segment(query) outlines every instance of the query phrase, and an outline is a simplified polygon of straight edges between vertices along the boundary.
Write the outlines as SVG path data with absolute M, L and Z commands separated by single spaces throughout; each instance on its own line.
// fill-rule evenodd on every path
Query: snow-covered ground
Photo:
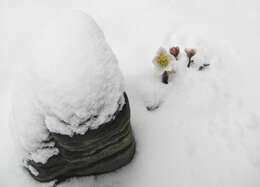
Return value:
M 33 35 L 41 30 L 47 19 L 51 17 L 54 12 L 64 9 L 82 9 L 92 15 L 103 30 L 107 40 L 114 51 L 119 61 L 119 65 L 125 77 L 126 89 L 129 96 L 132 113 L 132 124 L 137 142 L 137 150 L 135 158 L 131 164 L 113 173 L 95 177 L 74 178 L 59 185 L 63 187 L 69 187 L 73 186 L 82 187 L 92 186 L 105 187 L 141 187 L 145 186 L 206 187 L 216 186 L 225 187 L 260 187 L 260 114 L 258 109 L 260 105 L 258 83 L 259 77 L 259 62 L 260 55 L 258 51 L 260 40 L 260 3 L 256 0 L 220 0 L 216 1 L 202 0 L 195 1 L 189 0 L 176 1 L 170 0 L 134 0 L 130 1 L 72 0 L 23 0 L 0 0 L 0 7 L 0 112 L 1 131 L 0 142 L 0 187 L 13 187 L 24 186 L 29 187 L 53 185 L 51 184 L 40 184 L 32 180 L 30 176 L 19 167 L 9 131 L 10 93 L 11 80 L 18 67 L 22 66 L 28 55 L 28 47 L 32 41 Z M 182 51 L 179 61 L 174 61 L 177 71 L 169 85 L 161 84 L 159 77 L 154 74 L 152 60 L 158 48 L 162 46 L 167 49 L 176 45 L 180 46 Z M 183 50 L 192 47 L 197 49 L 197 53 L 193 60 L 198 63 L 211 63 L 210 68 L 205 71 L 197 71 L 194 66 L 190 70 L 186 68 L 186 60 Z M 154 105 L 161 104 L 158 109 L 151 112 L 146 110 L 146 106 Z

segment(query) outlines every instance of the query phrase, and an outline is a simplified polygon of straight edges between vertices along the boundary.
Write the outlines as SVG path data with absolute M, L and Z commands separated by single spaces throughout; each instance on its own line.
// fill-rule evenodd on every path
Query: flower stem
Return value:
M 168 71 L 164 71 L 164 73 L 162 75 L 162 81 L 164 84 L 168 84 L 169 76 L 167 72 Z
M 189 59 L 187 67 L 189 68 L 191 64 L 192 62 L 193 64 L 193 59 L 192 61 L 190 56 L 188 59 Z

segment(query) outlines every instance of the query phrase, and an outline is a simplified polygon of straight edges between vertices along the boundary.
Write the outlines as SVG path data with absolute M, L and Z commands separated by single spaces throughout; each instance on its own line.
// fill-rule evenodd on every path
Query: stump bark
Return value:
M 50 133 L 51 138 L 55 143 L 55 147 L 59 148 L 59 154 L 52 157 L 44 164 L 35 162 L 31 160 L 27 162 L 27 164 L 37 170 L 39 174 L 36 176 L 31 173 L 32 177 L 38 181 L 43 182 L 48 182 L 54 180 L 62 181 L 70 177 L 94 175 L 113 171 L 129 163 L 133 157 L 135 152 L 135 140 L 132 131 L 130 121 L 130 108 L 128 99 L 125 93 L 125 96 L 126 103 L 121 111 L 117 111 L 114 119 L 107 123 L 101 125 L 98 129 L 92 130 L 88 130 L 85 135 L 75 135 L 72 137 L 65 135 Z

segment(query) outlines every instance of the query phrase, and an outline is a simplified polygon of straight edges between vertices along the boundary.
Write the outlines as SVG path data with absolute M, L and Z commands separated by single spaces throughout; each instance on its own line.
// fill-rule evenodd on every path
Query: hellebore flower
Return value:
M 178 60 L 178 56 L 180 51 L 179 48 L 180 47 L 175 46 L 177 47 L 173 47 L 169 49 L 170 54 L 172 54 L 176 59 L 177 60 Z
M 193 64 L 193 60 L 190 59 L 196 54 L 196 53 L 195 49 L 185 49 L 185 52 L 187 56 L 189 61 L 188 62 L 187 68 L 188 67 L 189 68 L 191 64 L 192 62 Z
M 153 62 L 155 66 L 160 73 L 162 73 L 167 70 L 171 70 L 171 65 L 170 65 L 172 60 L 173 60 L 172 56 L 168 54 L 166 50 L 163 48 L 159 48 L 159 51 L 158 49 L 157 53 L 152 62 Z

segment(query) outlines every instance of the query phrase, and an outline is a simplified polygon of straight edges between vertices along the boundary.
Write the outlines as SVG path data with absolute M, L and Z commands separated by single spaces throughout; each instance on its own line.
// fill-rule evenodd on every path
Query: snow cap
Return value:
M 25 75 L 19 78 L 20 85 L 30 93 L 26 97 L 23 93 L 22 100 L 26 99 L 32 103 L 30 107 L 37 111 L 35 115 L 38 115 L 41 120 L 36 121 L 32 119 L 23 120 L 26 124 L 30 123 L 35 126 L 44 124 L 49 131 L 61 134 L 69 135 L 86 133 L 88 129 L 95 129 L 102 124 L 111 120 L 115 112 L 124 104 L 123 93 L 124 92 L 123 79 L 116 57 L 107 43 L 101 30 L 92 18 L 88 15 L 81 11 L 71 11 L 67 12 L 63 12 L 49 22 L 49 24 L 38 35 L 32 48 L 32 57 L 28 58 L 29 62 L 25 69 Z M 21 105 L 25 102 L 19 102 L 17 98 L 15 105 Z M 20 114 L 26 112 L 27 111 L 15 111 Z M 21 119 L 16 119 L 16 123 L 21 123 Z M 16 96 L 21 90 L 18 89 Z M 24 107 L 15 107 L 21 109 Z M 25 115 L 29 117 L 32 115 Z

